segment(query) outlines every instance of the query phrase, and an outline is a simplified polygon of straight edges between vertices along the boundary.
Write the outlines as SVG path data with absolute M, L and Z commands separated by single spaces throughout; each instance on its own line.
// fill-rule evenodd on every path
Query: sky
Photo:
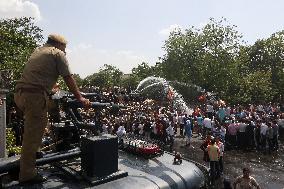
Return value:
M 252 44 L 258 39 L 268 38 L 272 34 L 278 31 L 284 30 L 284 13 L 283 9 L 284 5 L 284 0 L 80 0 L 0 0 L 0 19 L 4 19 L 25 16 L 30 16 L 35 18 L 35 24 L 42 29 L 45 40 L 50 33 L 57 33 L 63 35 L 68 40 L 67 51 L 67 56 L 72 72 L 78 74 L 83 78 L 98 71 L 105 64 L 113 65 L 125 73 L 131 73 L 132 68 L 136 67 L 143 62 L 145 62 L 152 66 L 165 54 L 163 47 L 165 41 L 173 29 L 178 27 L 184 30 L 192 26 L 199 28 L 208 23 L 211 17 L 218 21 L 223 17 L 227 19 L 229 24 L 237 26 L 236 30 L 242 34 L 244 39 L 248 44 Z

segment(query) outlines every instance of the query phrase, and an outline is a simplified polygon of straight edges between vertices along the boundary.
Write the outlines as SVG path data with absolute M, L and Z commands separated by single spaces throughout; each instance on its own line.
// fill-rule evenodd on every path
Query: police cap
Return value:
M 48 36 L 48 40 L 49 40 L 60 43 L 65 44 L 67 44 L 67 40 L 61 35 L 57 34 L 51 34 Z

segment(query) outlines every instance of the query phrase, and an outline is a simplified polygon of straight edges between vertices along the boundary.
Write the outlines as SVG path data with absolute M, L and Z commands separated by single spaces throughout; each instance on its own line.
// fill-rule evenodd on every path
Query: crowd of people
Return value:
M 157 140 L 166 144 L 170 144 L 169 149 L 172 150 L 174 138 L 177 132 L 177 123 L 175 123 L 178 113 L 170 107 L 168 102 L 161 102 L 150 99 L 146 99 L 137 95 L 132 95 L 124 89 L 116 87 L 112 89 L 100 89 L 93 87 L 83 88 L 81 90 L 88 93 L 95 94 L 92 100 L 99 102 L 110 102 L 121 105 L 128 108 L 123 108 L 119 111 L 115 113 L 110 110 L 104 109 L 98 111 L 92 108 L 88 110 L 81 109 L 81 114 L 85 117 L 85 121 L 95 123 L 100 129 L 102 133 L 117 134 L 121 136 L 121 133 L 132 134 L 150 140 Z
M 219 137 L 224 144 L 226 149 L 257 150 L 267 153 L 271 153 L 278 150 L 278 141 L 284 139 L 284 115 L 280 109 L 280 105 L 270 104 L 266 105 L 232 106 L 226 106 L 223 102 L 209 103 L 202 106 L 196 107 L 193 113 L 189 115 L 183 111 L 175 110 L 170 103 L 164 103 L 148 99 L 132 97 L 123 89 L 116 88 L 114 91 L 99 91 L 96 87 L 92 90 L 88 89 L 88 92 L 94 92 L 99 95 L 95 100 L 103 102 L 111 102 L 123 104 L 129 108 L 123 109 L 116 115 L 112 115 L 105 111 L 101 111 L 100 119 L 97 123 L 102 125 L 104 132 L 115 134 L 120 126 L 124 127 L 126 132 L 151 138 L 158 139 L 167 142 L 170 137 L 172 142 L 177 133 L 187 138 L 186 145 L 190 145 L 191 132 L 196 132 L 204 140 L 208 134 L 214 137 Z M 82 112 L 91 121 L 93 113 L 92 109 L 87 112 Z
M 209 163 L 211 179 L 212 183 L 223 174 L 223 155 L 225 150 L 235 149 L 248 150 L 258 150 L 264 153 L 271 153 L 278 150 L 278 141 L 283 140 L 284 122 L 283 115 L 280 107 L 273 104 L 263 105 L 235 106 L 231 107 L 219 102 L 206 104 L 203 106 L 196 107 L 192 114 L 189 115 L 181 111 L 176 110 L 167 102 L 161 102 L 132 95 L 124 89 L 116 87 L 110 90 L 94 88 L 85 88 L 79 89 L 85 92 L 89 92 L 95 94 L 92 100 L 99 102 L 111 102 L 122 105 L 126 108 L 114 113 L 106 109 L 102 109 L 98 111 L 92 108 L 87 110 L 82 108 L 80 112 L 86 122 L 91 122 L 98 126 L 102 133 L 108 133 L 117 135 L 122 137 L 130 133 L 134 135 L 142 137 L 146 140 L 158 140 L 169 146 L 169 150 L 172 151 L 175 138 L 179 135 L 185 139 L 184 146 L 190 146 L 190 141 L 194 131 L 199 138 L 204 141 L 200 147 L 204 152 L 204 161 Z M 60 115 L 66 118 L 63 110 L 61 110 Z M 15 114 L 15 108 L 11 109 Z
M 205 139 L 200 147 L 204 154 L 203 159 L 205 162 L 209 162 L 210 168 L 210 182 L 214 183 L 216 178 L 219 178 L 223 173 L 223 155 L 225 150 L 236 149 L 243 150 L 244 152 L 254 150 L 270 154 L 278 151 L 279 146 L 278 142 L 283 140 L 284 126 L 283 121 L 283 110 L 279 104 L 256 105 L 240 106 L 240 105 L 231 107 L 225 105 L 224 101 L 219 101 L 214 104 L 210 103 L 206 105 L 203 112 L 200 108 L 195 109 L 195 124 L 197 129 L 197 133 Z M 245 168 L 244 170 L 244 175 L 237 178 L 234 184 L 234 189 L 238 183 L 241 186 L 254 186 L 259 188 L 259 186 L 253 177 L 246 175 L 249 174 L 249 169 Z
M 275 104 L 261 105 L 253 106 L 255 105 L 250 105 L 246 107 L 240 106 L 236 106 L 232 107 L 221 104 L 219 107 L 213 108 L 213 112 L 209 111 L 212 109 L 212 105 L 208 103 L 203 122 L 203 129 L 205 134 L 210 133 L 214 136 L 220 136 L 222 140 L 225 144 L 226 149 L 230 149 L 235 148 L 245 150 L 257 150 L 270 153 L 278 150 L 278 141 L 283 140 L 284 132 L 284 121 L 282 111 L 280 111 L 280 106 Z
M 114 95 L 110 98 L 117 103 L 121 103 L 129 107 L 125 110 L 122 110 L 119 114 L 115 116 L 102 113 L 102 124 L 103 132 L 120 135 L 121 134 L 131 133 L 138 136 L 142 136 L 147 139 L 157 139 L 169 144 L 170 150 L 173 150 L 173 145 L 175 138 L 179 135 L 185 139 L 184 146 L 189 146 L 193 131 L 200 137 L 199 139 L 204 141 L 200 148 L 204 151 L 204 161 L 209 162 L 211 183 L 214 183 L 215 179 L 220 177 L 223 173 L 224 167 L 223 157 L 225 150 L 237 149 L 245 151 L 255 150 L 270 154 L 278 150 L 278 141 L 283 140 L 284 126 L 284 120 L 280 105 L 272 104 L 263 105 L 231 106 L 226 105 L 223 101 L 218 101 L 214 103 L 209 103 L 202 106 L 196 107 L 192 114 L 189 115 L 181 111 L 174 110 L 169 104 L 165 104 L 153 100 L 145 99 L 132 99 L 125 91 L 121 93 L 118 88 L 117 93 L 111 92 L 102 92 L 101 94 Z M 240 183 L 237 180 L 236 184 Z
M 278 141 L 284 139 L 284 122 L 283 107 L 276 104 L 263 104 L 244 106 L 239 105 L 233 106 L 226 105 L 224 101 L 206 102 L 201 106 L 194 108 L 192 115 L 187 111 L 180 109 L 175 109 L 170 99 L 162 101 L 143 98 L 139 96 L 131 95 L 130 91 L 117 87 L 110 89 L 100 89 L 96 87 L 91 87 L 79 89 L 75 81 L 69 68 L 65 53 L 66 46 L 67 42 L 64 37 L 56 34 L 51 34 L 48 38 L 47 42 L 41 47 L 35 50 L 26 64 L 21 78 L 17 83 L 14 98 L 17 108 L 23 112 L 25 118 L 24 123 L 24 130 L 23 141 L 18 140 L 18 145 L 22 144 L 19 182 L 23 185 L 44 182 L 46 179 L 37 173 L 35 164 L 36 152 L 39 149 L 44 132 L 48 132 L 45 128 L 48 122 L 47 112 L 48 94 L 54 86 L 59 76 L 62 76 L 68 87 L 78 101 L 82 103 L 87 110 L 82 108 L 79 113 L 84 116 L 84 122 L 92 122 L 103 133 L 117 134 L 120 138 L 129 133 L 149 140 L 153 139 L 158 140 L 169 146 L 169 150 L 172 151 L 175 138 L 178 134 L 186 140 L 184 146 L 191 146 L 192 133 L 196 132 L 204 141 L 201 148 L 204 152 L 204 160 L 210 163 L 211 183 L 223 173 L 223 154 L 225 149 L 259 150 L 265 153 L 271 153 L 278 150 Z M 79 91 L 97 94 L 91 99 L 100 102 L 108 102 L 120 104 L 127 108 L 114 112 L 104 109 L 97 110 L 90 107 L 90 100 L 83 96 Z M 16 109 L 10 107 L 9 117 L 8 121 L 12 123 L 14 119 L 18 118 Z M 59 118 L 68 118 L 63 109 L 59 109 Z M 240 177 L 234 184 L 243 183 Z M 49 122 L 56 121 L 50 116 Z M 242 178 L 247 178 L 247 175 Z

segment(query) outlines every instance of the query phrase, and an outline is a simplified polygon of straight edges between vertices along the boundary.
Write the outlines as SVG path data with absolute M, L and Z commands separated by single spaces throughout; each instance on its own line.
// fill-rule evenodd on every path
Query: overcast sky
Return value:
M 284 29 L 284 13 L 283 9 L 284 5 L 284 0 L 168 0 L 62 0 L 0 0 L 0 19 L 24 16 L 36 17 L 36 24 L 43 30 L 43 34 L 46 38 L 49 33 L 58 33 L 64 35 L 68 41 L 68 47 L 67 55 L 70 65 L 72 71 L 79 74 L 83 77 L 96 72 L 105 64 L 109 64 L 115 66 L 125 73 L 130 73 L 132 68 L 143 62 L 153 65 L 158 61 L 158 57 L 162 57 L 164 53 L 162 47 L 169 33 L 173 28 L 178 27 L 185 29 L 191 26 L 200 27 L 207 23 L 211 17 L 219 21 L 223 16 L 227 19 L 230 25 L 236 25 L 239 32 L 243 34 L 245 41 L 252 45 L 257 39 L 268 38 L 271 34 Z

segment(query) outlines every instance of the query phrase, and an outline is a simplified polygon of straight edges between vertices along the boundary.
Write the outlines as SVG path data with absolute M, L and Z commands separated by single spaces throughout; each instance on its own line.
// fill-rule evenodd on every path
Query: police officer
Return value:
M 62 76 L 69 89 L 74 95 L 78 101 L 82 103 L 84 107 L 90 107 L 90 101 L 82 97 L 79 91 L 76 83 L 69 68 L 69 67 L 65 51 L 67 42 L 63 36 L 56 34 L 50 34 L 47 41 L 42 47 L 37 48 L 31 55 L 24 68 L 21 78 L 17 81 L 14 99 L 16 104 L 21 111 L 23 111 L 24 117 L 24 132 L 20 162 L 20 168 L 19 181 L 22 185 L 40 183 L 46 180 L 46 179 L 37 173 L 35 164 L 36 160 L 36 152 L 40 148 L 45 126 L 47 125 L 48 118 L 47 117 L 47 107 L 48 95 L 57 81 L 59 76 Z

